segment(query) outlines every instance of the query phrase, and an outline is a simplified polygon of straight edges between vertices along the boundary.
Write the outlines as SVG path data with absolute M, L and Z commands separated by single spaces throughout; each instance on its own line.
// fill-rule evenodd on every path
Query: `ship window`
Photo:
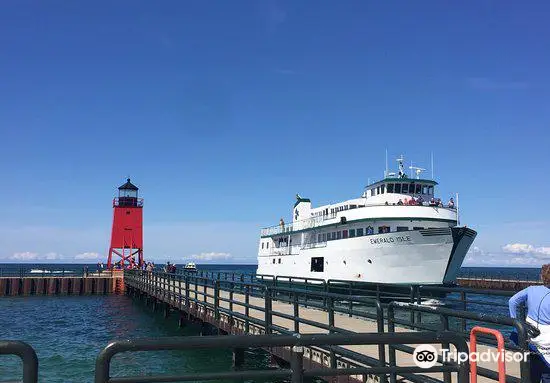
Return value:
M 357 205 L 351 205 L 350 204 L 349 209 L 353 209 L 357 208 Z
M 326 235 L 326 233 L 323 233 L 322 236 L 322 241 L 325 242 L 327 240 Z
M 354 229 L 350 229 L 349 232 L 349 237 L 352 238 L 356 236 L 356 230 Z
M 344 239 L 348 238 L 348 230 L 343 230 L 343 237 Z
M 342 238 L 342 233 L 343 232 L 339 231 L 337 233 L 337 238 L 336 239 L 338 240 Z
M 379 234 L 388 233 L 390 232 L 390 227 L 386 226 L 381 226 L 378 228 L 378 232 Z
M 379 194 L 380 194 L 380 187 L 379 185 L 376 189 L 376 193 Z
M 395 183 L 395 193 L 401 193 L 401 184 L 397 183 L 396 185 Z
M 408 227 L 401 226 L 397 226 L 397 231 L 399 232 L 404 231 L 408 231 Z
M 425 228 L 421 227 L 413 227 L 413 230 L 422 230 Z
M 357 237 L 363 236 L 364 231 L 363 228 L 359 228 L 355 231 L 357 232 Z
M 275 258 L 273 258 L 273 264 L 275 264 Z
M 266 243 L 266 248 L 269 248 L 269 242 Z
M 410 185 L 406 184 L 402 184 L 402 193 L 408 193 L 408 186 Z
M 323 272 L 324 270 L 324 257 L 312 257 L 311 260 L 311 271 L 314 272 Z
M 381 194 L 384 194 L 385 186 L 386 185 L 381 185 L 380 189 L 381 187 Z
M 281 264 L 281 258 L 278 258 L 278 263 Z
M 428 193 L 429 195 L 433 195 L 434 193 L 434 188 L 433 186 L 429 186 L 428 189 Z
M 422 185 L 422 194 L 427 194 L 427 187 L 426 185 Z
M 321 234 L 318 234 L 317 241 L 317 242 L 321 242 Z
M 394 191 L 394 184 L 390 184 L 392 183 L 388 184 L 387 185 L 387 193 L 393 193 Z
M 262 241 L 261 248 L 264 249 L 264 244 Z
M 336 240 L 336 232 L 332 232 L 331 236 L 332 238 L 332 240 Z
M 415 187 L 415 194 L 421 194 L 421 190 L 422 188 L 420 184 L 416 184 Z

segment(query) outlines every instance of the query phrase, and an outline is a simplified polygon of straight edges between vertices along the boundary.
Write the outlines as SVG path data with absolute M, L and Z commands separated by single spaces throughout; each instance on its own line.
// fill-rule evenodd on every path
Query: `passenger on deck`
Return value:
M 519 306 L 525 304 L 527 308 L 526 322 L 535 327 L 540 331 L 540 335 L 534 338 L 530 339 L 531 346 L 536 352 L 531 353 L 530 369 L 531 373 L 531 382 L 537 382 L 550 383 L 550 264 L 542 265 L 541 274 L 543 285 L 535 286 L 530 286 L 523 290 L 517 293 L 509 299 L 509 310 L 511 318 L 516 318 Z
M 372 226 L 368 226 L 366 232 L 367 235 L 371 235 L 374 234 L 374 228 Z
M 419 196 L 417 199 L 417 204 L 419 205 L 423 205 L 424 200 L 423 202 L 422 196 Z
M 442 202 L 440 198 L 438 198 L 437 201 L 437 206 L 439 207 L 443 207 L 443 206 Z
M 430 200 L 430 201 L 429 205 L 432 206 L 436 206 L 436 202 L 434 198 L 432 197 Z
M 397 204 L 398 205 L 402 206 L 403 204 L 402 200 L 400 198 Z
M 450 208 L 454 208 L 455 206 L 453 198 L 450 198 L 449 202 L 448 203 L 448 207 Z

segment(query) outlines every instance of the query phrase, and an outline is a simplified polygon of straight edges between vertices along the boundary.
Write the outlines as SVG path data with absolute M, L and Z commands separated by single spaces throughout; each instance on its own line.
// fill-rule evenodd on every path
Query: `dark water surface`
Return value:
M 41 297 L 10 297 L 0 299 L 0 339 L 22 340 L 30 344 L 38 353 L 40 378 L 40 382 L 92 382 L 96 357 L 101 349 L 107 345 L 110 341 L 131 338 L 198 335 L 201 328 L 193 324 L 182 329 L 178 328 L 176 316 L 164 320 L 160 313 L 153 314 L 150 308 L 146 308 L 143 304 L 125 296 L 108 296 L 50 297 Z M 227 350 L 191 350 L 185 351 L 127 353 L 116 356 L 113 361 L 111 376 L 130 375 L 178 373 L 198 371 L 230 371 L 232 362 L 232 353 Z M 21 378 L 21 363 L 17 357 L 0 356 L 0 380 Z M 247 368 L 266 368 L 268 364 L 268 356 L 262 352 L 248 353 L 245 360 Z

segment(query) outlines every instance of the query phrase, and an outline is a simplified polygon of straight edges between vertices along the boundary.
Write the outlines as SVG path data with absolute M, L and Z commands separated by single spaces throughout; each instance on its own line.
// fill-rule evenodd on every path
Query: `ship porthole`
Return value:
M 371 264 L 372 264 L 372 263 L 371 259 L 368 259 L 368 263 Z

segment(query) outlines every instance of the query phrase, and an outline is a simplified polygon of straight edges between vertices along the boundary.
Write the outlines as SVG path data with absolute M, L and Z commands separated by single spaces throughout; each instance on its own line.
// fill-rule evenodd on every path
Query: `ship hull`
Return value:
M 477 233 L 473 230 L 459 227 L 453 227 L 378 234 L 327 242 L 318 247 L 306 248 L 295 247 L 283 249 L 277 249 L 269 256 L 259 256 L 257 274 L 318 279 L 393 284 L 428 284 L 432 285 L 451 284 L 456 280 L 456 276 L 467 252 Z

